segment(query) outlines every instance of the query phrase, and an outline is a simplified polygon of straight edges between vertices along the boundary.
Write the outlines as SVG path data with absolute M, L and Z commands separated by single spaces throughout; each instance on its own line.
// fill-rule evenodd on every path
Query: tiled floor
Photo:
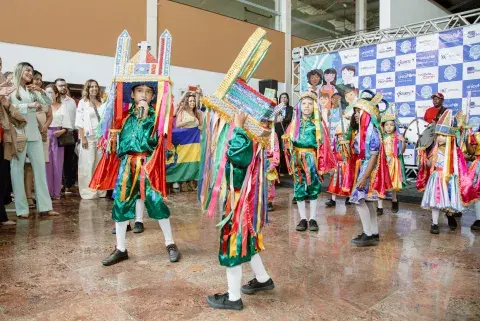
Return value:
M 71 197 L 53 205 L 63 216 L 55 218 L 34 218 L 19 220 L 17 227 L 0 229 L 0 320 L 456 320 L 480 320 L 480 234 L 469 231 L 475 215 L 471 210 L 464 214 L 456 231 L 449 231 L 444 215 L 441 220 L 441 235 L 429 234 L 430 214 L 415 205 L 402 204 L 399 214 L 392 214 L 388 208 L 379 220 L 381 243 L 377 247 L 359 248 L 350 245 L 350 239 L 360 233 L 361 225 L 354 206 L 345 207 L 340 201 L 335 209 L 326 209 L 323 204 L 327 196 L 323 194 L 318 209 L 320 231 L 299 233 L 295 229 L 297 210 L 290 202 L 290 189 L 279 189 L 275 211 L 270 214 L 271 223 L 265 230 L 266 251 L 261 256 L 277 287 L 270 293 L 243 297 L 245 309 L 241 312 L 222 311 L 209 308 L 205 301 L 206 295 L 226 291 L 225 270 L 217 264 L 217 222 L 201 214 L 193 192 L 170 196 L 174 237 L 183 254 L 182 262 L 175 264 L 169 263 L 161 231 L 155 221 L 146 219 L 146 231 L 142 234 L 127 233 L 127 245 L 131 259 L 111 267 L 103 267 L 100 262 L 114 248 L 115 238 L 111 231 L 113 225 L 110 216 L 111 202 L 107 200 L 83 201 Z M 251 271 L 248 265 L 244 268 L 244 281 L 251 279 Z

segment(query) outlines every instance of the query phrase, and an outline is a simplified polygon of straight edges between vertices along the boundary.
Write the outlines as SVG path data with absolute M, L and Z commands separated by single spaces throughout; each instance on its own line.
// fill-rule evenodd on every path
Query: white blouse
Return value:
M 100 123 L 98 119 L 97 115 L 93 107 L 90 107 L 88 102 L 83 99 L 79 102 L 78 106 L 75 125 L 77 129 L 83 128 L 85 137 L 96 136 L 96 131 Z M 100 117 L 103 117 L 105 106 L 103 103 L 100 107 L 97 107 L 97 111 Z
M 73 127 L 71 124 L 70 118 L 68 114 L 65 109 L 63 104 L 61 104 L 61 106 L 56 110 L 52 106 L 52 111 L 53 119 L 51 125 L 50 123 L 50 127 L 61 127 L 67 129 L 73 129 Z

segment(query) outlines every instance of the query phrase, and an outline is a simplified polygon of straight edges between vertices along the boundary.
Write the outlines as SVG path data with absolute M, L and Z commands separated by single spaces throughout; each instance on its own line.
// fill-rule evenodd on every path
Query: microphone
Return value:
M 143 118 L 144 112 L 144 108 L 143 106 L 139 106 L 138 109 L 138 118 L 141 119 Z M 140 100 L 143 101 L 147 101 L 144 99 Z

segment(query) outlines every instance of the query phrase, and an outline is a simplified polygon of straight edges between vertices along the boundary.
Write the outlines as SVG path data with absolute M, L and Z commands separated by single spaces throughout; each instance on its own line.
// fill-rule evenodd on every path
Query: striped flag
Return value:
M 196 127 L 194 128 L 183 128 L 185 129 L 175 128 L 172 131 L 172 143 L 174 146 L 174 151 L 168 155 L 167 166 L 167 175 L 166 177 L 167 183 L 191 181 L 196 180 L 197 181 L 199 177 L 200 161 L 200 130 Z

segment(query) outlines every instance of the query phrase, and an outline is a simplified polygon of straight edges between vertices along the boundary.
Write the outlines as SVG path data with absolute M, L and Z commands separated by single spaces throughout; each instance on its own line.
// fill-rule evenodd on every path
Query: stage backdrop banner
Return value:
M 399 114 L 400 123 L 407 125 L 417 117 L 423 118 L 427 108 L 432 106 L 431 95 L 438 92 L 445 94 L 445 107 L 452 109 L 455 113 L 462 109 L 467 111 L 467 93 L 471 91 L 471 97 L 469 113 L 469 123 L 476 129 L 480 124 L 480 24 L 460 28 L 454 29 L 433 34 L 335 52 L 304 57 L 300 64 L 301 90 L 305 91 L 308 87 L 307 73 L 311 70 L 316 69 L 324 70 L 334 68 L 337 72 L 336 86 L 340 95 L 342 92 L 341 87 L 346 85 L 361 91 L 366 89 L 382 93 L 387 101 L 394 103 Z M 411 146 L 409 146 L 407 165 L 415 165 L 416 159 Z M 341 101 L 346 101 L 344 96 Z
M 200 165 L 200 130 L 197 128 L 191 128 L 183 129 L 175 128 L 172 132 L 172 143 L 174 146 L 174 151 L 167 152 L 167 175 L 166 179 L 168 183 L 198 180 Z

